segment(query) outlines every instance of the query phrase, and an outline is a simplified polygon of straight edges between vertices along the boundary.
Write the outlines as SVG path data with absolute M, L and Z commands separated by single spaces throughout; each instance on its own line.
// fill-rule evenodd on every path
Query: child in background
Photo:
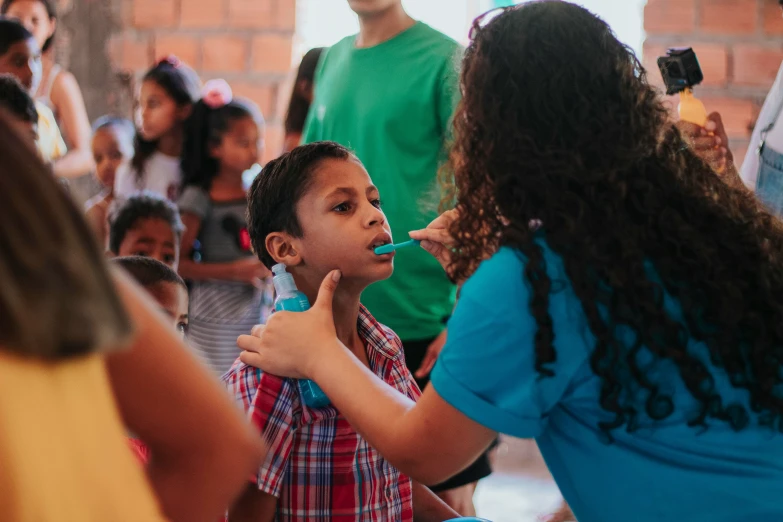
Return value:
M 175 201 L 180 191 L 181 182 L 180 159 L 185 131 L 184 124 L 191 112 L 194 104 L 200 97 L 200 80 L 194 71 L 175 57 L 169 57 L 162 60 L 146 73 L 141 84 L 139 100 L 140 126 L 136 135 L 134 156 L 130 166 L 119 170 L 115 182 L 115 197 L 123 199 L 140 190 L 149 190 Z
M 258 161 L 262 139 L 263 119 L 258 108 L 247 102 L 233 99 L 230 87 L 221 80 L 208 82 L 203 99 L 196 104 L 188 124 L 182 160 L 183 188 L 178 204 L 185 227 L 181 250 L 180 274 L 191 283 L 191 320 L 189 343 L 196 353 L 216 374 L 221 375 L 227 371 L 240 353 L 235 341 L 238 336 L 249 332 L 256 324 L 263 323 L 271 305 L 271 294 L 263 281 L 270 273 L 252 253 L 245 219 L 247 201 L 241 175 Z M 196 239 L 200 246 L 197 256 L 191 256 Z
M 54 45 L 57 26 L 57 0 L 3 0 L 0 12 L 5 16 L 18 20 L 34 37 L 42 53 L 42 75 L 38 87 L 30 93 L 37 102 L 49 109 L 66 138 L 70 149 L 54 166 L 54 171 L 57 176 L 71 179 L 88 174 L 93 167 L 89 149 L 90 137 L 90 125 L 81 90 L 73 74 L 65 70 L 56 63 Z
M 248 213 L 250 236 L 255 251 L 267 267 L 285 262 L 299 289 L 314 303 L 319 284 L 332 269 L 339 268 L 343 276 L 334 303 L 335 326 L 343 342 L 364 365 L 397 391 L 415 400 L 421 393 L 406 365 L 401 343 L 395 333 L 377 322 L 360 303 L 361 292 L 369 285 L 392 276 L 394 254 L 376 256 L 372 248 L 391 242 L 390 228 L 380 207 L 380 196 L 359 160 L 347 149 L 335 143 L 321 142 L 299 147 L 268 164 L 254 182 L 249 195 Z M 446 520 L 459 516 L 430 491 L 396 470 L 352 428 L 339 411 L 332 407 L 312 409 L 303 402 L 295 380 L 269 375 L 238 361 L 223 378 L 231 392 L 269 444 L 269 454 L 254 480 L 230 512 L 231 522 L 301 522 L 321 520 L 400 522 Z
M 0 74 L 10 74 L 16 77 L 31 96 L 41 79 L 41 52 L 33 35 L 16 20 L 0 18 Z M 35 105 L 38 113 L 38 139 L 37 144 L 39 153 L 43 160 L 50 163 L 56 168 L 55 162 L 66 154 L 67 148 L 60 132 L 53 114 L 49 108 L 37 101 Z
M 104 188 L 100 193 L 89 200 L 85 205 L 86 217 L 88 222 L 98 238 L 99 244 L 105 247 L 108 237 L 108 210 L 114 199 L 114 185 L 117 172 L 119 168 L 126 166 L 133 156 L 134 126 L 129 120 L 108 116 L 104 116 L 96 121 L 93 127 L 92 151 L 96 167 L 95 172 L 96 177 Z
M 8 112 L 13 118 L 12 123 L 23 136 L 30 137 L 33 147 L 37 141 L 37 130 L 38 114 L 34 102 L 24 88 L 14 76 L 3 73 L 0 77 L 0 107 Z
M 113 263 L 124 269 L 160 305 L 163 312 L 172 319 L 173 325 L 184 338 L 188 322 L 188 293 L 186 285 L 179 275 L 170 267 L 154 259 L 138 256 L 114 258 Z M 145 444 L 135 437 L 130 437 L 129 441 L 132 451 L 144 465 L 149 461 L 149 451 Z
M 109 253 L 114 256 L 141 256 L 156 259 L 176 271 L 179 263 L 179 246 L 184 228 L 176 206 L 168 200 L 154 193 L 148 192 L 140 192 L 123 201 L 115 201 L 110 210 L 109 225 Z
M 307 52 L 302 59 L 298 70 L 286 115 L 284 126 L 285 130 L 284 147 L 283 152 L 289 152 L 300 144 L 305 124 L 313 97 L 315 72 L 324 48 L 314 48 Z

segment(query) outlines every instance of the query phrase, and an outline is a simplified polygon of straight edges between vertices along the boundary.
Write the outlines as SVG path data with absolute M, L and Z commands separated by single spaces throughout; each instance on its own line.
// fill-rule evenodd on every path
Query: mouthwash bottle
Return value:
M 292 275 L 287 273 L 285 264 L 277 264 L 271 269 L 274 275 L 273 282 L 277 295 L 275 302 L 275 311 L 304 312 L 310 309 L 310 304 L 306 296 L 298 290 Z M 308 380 L 299 380 L 297 383 L 304 402 L 309 408 L 321 408 L 329 405 L 330 401 L 326 395 L 314 381 Z

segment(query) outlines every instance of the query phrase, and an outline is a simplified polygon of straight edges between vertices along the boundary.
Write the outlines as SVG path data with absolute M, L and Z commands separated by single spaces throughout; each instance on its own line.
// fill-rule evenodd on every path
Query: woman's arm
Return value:
M 90 148 L 91 132 L 90 125 L 82 94 L 77 81 L 71 73 L 65 71 L 59 74 L 52 91 L 52 100 L 70 146 L 68 154 L 54 162 L 54 173 L 58 176 L 68 178 L 75 178 L 89 173 L 95 168 Z
M 183 278 L 196 281 L 201 280 L 220 280 L 246 282 L 252 284 L 259 280 L 267 277 L 271 274 L 257 258 L 251 257 L 231 262 L 221 263 L 196 263 L 190 257 L 193 249 L 193 245 L 201 229 L 201 219 L 198 215 L 184 211 L 181 215 L 183 223 L 186 227 L 182 237 L 180 253 L 179 273 Z
M 190 356 L 176 334 L 156 310 L 157 306 L 123 275 L 117 274 L 116 279 L 119 292 L 137 330 L 131 349 L 108 357 L 108 366 L 112 384 L 121 414 L 129 429 L 152 450 L 148 474 L 166 516 L 172 521 L 193 522 L 197 521 L 214 522 L 234 500 L 249 477 L 257 469 L 264 451 L 263 443 L 244 421 L 219 384 Z
M 413 480 L 412 486 L 413 490 L 413 500 L 414 522 L 441 522 L 459 518 L 461 515 L 451 508 L 428 488 Z
M 423 484 L 433 484 L 444 481 L 470 465 L 486 450 L 496 437 L 496 432 L 476 423 L 442 399 L 430 384 L 417 404 L 385 383 L 359 361 L 336 337 L 331 306 L 333 295 L 339 280 L 339 272 L 333 272 L 324 281 L 315 304 L 309 312 L 295 314 L 275 313 L 266 326 L 257 326 L 253 336 L 241 336 L 238 342 L 241 348 L 252 351 L 241 354 L 242 361 L 263 368 L 271 373 L 315 380 L 353 427 L 395 467 Z M 275 350 L 272 358 L 265 347 L 285 346 L 287 350 Z M 305 374 L 293 375 L 302 366 Z M 296 332 L 309 332 L 307 339 Z M 304 352 L 308 357 L 299 357 Z

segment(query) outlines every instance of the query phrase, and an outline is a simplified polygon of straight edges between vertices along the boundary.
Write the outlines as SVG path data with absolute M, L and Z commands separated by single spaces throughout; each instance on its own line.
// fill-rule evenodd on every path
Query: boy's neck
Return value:
M 161 137 L 158 141 L 156 149 L 159 152 L 170 157 L 177 157 L 181 156 L 183 145 L 183 140 L 184 138 L 182 128 L 178 125 L 177 127 Z
M 355 42 L 356 48 L 366 48 L 373 47 L 389 40 L 411 27 L 415 24 L 415 20 L 408 15 L 400 2 L 386 11 L 373 16 L 359 16 L 360 30 Z
M 365 288 L 353 284 L 349 281 L 341 280 L 334 295 L 333 306 L 334 323 L 338 339 L 358 357 L 364 361 L 366 357 L 364 345 L 358 334 L 358 323 L 361 293 Z M 297 283 L 299 290 L 305 294 L 312 305 L 316 302 L 319 288 L 326 274 L 321 277 L 312 279 L 297 277 Z

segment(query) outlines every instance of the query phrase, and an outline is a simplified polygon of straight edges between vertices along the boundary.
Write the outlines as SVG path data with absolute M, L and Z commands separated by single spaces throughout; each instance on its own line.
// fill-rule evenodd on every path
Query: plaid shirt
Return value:
M 343 416 L 333 407 L 311 409 L 303 403 L 295 380 L 276 377 L 237 361 L 223 379 L 230 391 L 249 416 L 252 422 L 263 434 L 269 447 L 266 459 L 255 478 L 259 490 L 279 498 L 276 522 L 296 522 L 337 520 L 348 522 L 411 522 L 413 517 L 411 480 L 391 465 L 354 430 Z M 362 305 L 358 320 L 358 332 L 366 347 L 366 352 L 372 371 L 388 384 L 416 401 L 421 393 L 405 364 L 401 342 L 394 332 L 378 323 Z

